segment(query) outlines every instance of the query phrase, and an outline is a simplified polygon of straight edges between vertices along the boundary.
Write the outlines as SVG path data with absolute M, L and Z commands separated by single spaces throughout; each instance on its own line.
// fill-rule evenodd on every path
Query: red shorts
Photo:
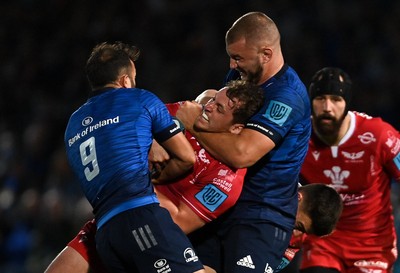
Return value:
M 348 232 L 335 231 L 334 233 L 328 236 L 320 238 L 313 236 L 308 236 L 303 244 L 303 253 L 301 269 L 309 267 L 324 267 L 333 268 L 343 273 L 363 273 L 367 272 L 380 273 L 392 273 L 394 263 L 397 257 L 397 251 L 396 244 L 393 238 L 385 240 L 361 239 L 354 236 L 349 236 Z

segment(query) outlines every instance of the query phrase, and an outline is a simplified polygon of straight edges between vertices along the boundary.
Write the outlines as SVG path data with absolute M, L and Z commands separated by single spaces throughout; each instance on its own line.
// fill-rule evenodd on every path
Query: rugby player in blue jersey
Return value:
M 209 225 L 206 240 L 195 244 L 196 250 L 203 264 L 211 266 L 218 272 L 235 273 L 258 273 L 272 272 L 277 269 L 290 239 L 293 228 L 303 229 L 295 226 L 298 197 L 297 189 L 299 172 L 307 151 L 311 128 L 311 108 L 306 88 L 294 70 L 285 61 L 281 50 L 279 30 L 271 18 L 260 12 L 250 12 L 240 17 L 226 33 L 226 49 L 230 59 L 231 70 L 227 76 L 227 81 L 238 78 L 252 82 L 258 85 L 264 90 L 265 102 L 261 110 L 250 119 L 240 134 L 214 133 L 206 131 L 210 124 L 207 116 L 203 115 L 198 118 L 192 118 L 201 114 L 202 109 L 197 104 L 187 101 L 177 113 L 177 116 L 205 149 L 222 162 L 238 168 L 248 167 L 242 192 L 237 203 L 227 215 L 218 219 Z M 217 112 L 219 105 L 214 105 Z
M 84 193 L 93 209 L 97 225 L 96 247 L 109 272 L 157 272 L 159 266 L 167 267 L 173 272 L 205 272 L 203 267 L 184 232 L 174 223 L 168 211 L 160 206 L 151 181 L 148 160 L 148 155 L 154 137 L 172 156 L 159 176 L 158 181 L 168 181 L 190 171 L 195 161 L 194 151 L 178 126 L 173 121 L 166 107 L 157 96 L 146 90 L 135 88 L 136 67 L 134 63 L 139 55 L 139 50 L 135 47 L 119 42 L 114 43 L 102 43 L 94 47 L 86 65 L 86 72 L 92 91 L 87 101 L 71 115 L 65 133 L 65 143 L 68 160 L 79 180 Z
M 238 175 L 233 179 L 232 174 L 227 166 L 211 157 L 205 152 L 187 131 L 186 136 L 192 145 L 199 159 L 195 164 L 192 173 L 175 181 L 164 185 L 156 184 L 155 187 L 161 206 L 167 208 L 175 222 L 185 233 L 189 233 L 218 217 L 224 211 L 229 208 L 236 202 L 243 184 L 244 174 Z M 296 218 L 296 225 L 304 232 L 321 236 L 329 234 L 333 229 L 338 219 L 341 209 L 341 199 L 335 190 L 325 185 L 312 184 L 299 188 L 299 206 Z M 89 272 L 98 273 L 108 273 L 97 255 L 95 241 L 96 226 L 94 221 L 88 221 L 79 232 L 57 256 L 46 269 L 45 273 L 85 273 Z M 240 124 L 230 125 L 233 120 L 233 108 L 229 107 L 231 102 L 223 88 L 216 96 L 216 90 L 209 89 L 198 96 L 196 102 L 202 104 L 208 102 L 204 107 L 204 113 L 212 124 L 212 130 L 221 132 L 230 129 L 231 133 L 236 133 Z M 230 92 L 230 98 L 241 107 L 234 112 L 246 119 L 253 114 L 256 109 L 254 100 L 251 101 L 252 109 L 251 114 L 244 106 L 249 103 L 249 94 L 254 92 L 253 88 L 248 90 L 235 88 L 236 83 L 230 82 L 229 89 L 237 89 L 234 93 Z M 280 269 L 288 264 L 298 250 L 304 237 L 301 233 L 301 235 L 292 237 L 290 246 L 286 251 L 281 263 Z M 219 185 L 220 181 L 230 185 L 225 192 L 228 197 L 217 208 L 213 199 L 224 200 L 217 197 L 219 190 L 215 189 L 212 195 L 208 189 L 206 194 L 202 189 L 212 185 Z M 169 113 L 174 114 L 181 103 L 168 104 Z M 173 195 L 164 196 L 162 187 L 168 188 Z M 166 154 L 155 161 L 162 162 L 170 156 Z M 205 199 L 199 198 L 200 193 Z M 218 111 L 214 105 L 218 105 Z M 220 191 L 225 187 L 221 186 Z M 243 83 L 239 83 L 238 87 Z

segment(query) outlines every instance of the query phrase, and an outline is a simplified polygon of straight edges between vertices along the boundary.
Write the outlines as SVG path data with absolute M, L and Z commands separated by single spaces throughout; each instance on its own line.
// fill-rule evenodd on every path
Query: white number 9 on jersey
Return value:
M 100 170 L 97 162 L 97 158 L 95 146 L 95 138 L 91 137 L 80 145 L 80 151 L 81 159 L 83 166 L 87 166 L 84 170 L 85 175 L 87 180 L 90 181 L 98 175 Z M 92 164 L 92 168 L 87 167 L 88 164 Z

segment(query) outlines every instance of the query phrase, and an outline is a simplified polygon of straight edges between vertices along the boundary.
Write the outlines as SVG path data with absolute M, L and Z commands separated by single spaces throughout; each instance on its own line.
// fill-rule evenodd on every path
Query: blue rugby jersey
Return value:
M 241 218 L 266 219 L 290 230 L 293 228 L 297 210 L 298 202 L 297 196 L 298 176 L 308 148 L 308 144 L 311 131 L 311 108 L 307 90 L 295 71 L 287 65 L 286 65 L 273 77 L 261 85 L 264 92 L 265 102 L 261 110 L 247 122 L 246 127 L 261 132 L 272 140 L 276 144 L 275 148 L 258 161 L 255 165 L 248 168 L 243 189 L 238 202 L 233 212 L 233 217 Z M 232 70 L 227 76 L 226 81 L 237 78 L 238 74 Z
M 148 162 L 148 155 L 153 137 L 160 142 L 164 141 L 180 131 L 173 121 L 165 106 L 157 96 L 148 91 L 135 88 L 122 88 L 116 89 L 108 88 L 98 92 L 76 111 L 70 117 L 65 133 L 65 143 L 67 155 L 70 165 L 77 176 L 86 197 L 92 206 L 98 223 L 105 214 L 107 219 L 118 213 L 131 208 L 150 203 L 158 202 L 151 183 Z

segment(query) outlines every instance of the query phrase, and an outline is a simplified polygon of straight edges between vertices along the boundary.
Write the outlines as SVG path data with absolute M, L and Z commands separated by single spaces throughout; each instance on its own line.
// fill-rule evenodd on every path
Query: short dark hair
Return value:
M 264 98 L 263 92 L 261 88 L 253 83 L 241 80 L 234 80 L 227 83 L 226 86 L 228 88 L 226 92 L 227 97 L 232 100 L 237 101 L 237 105 L 233 112 L 233 123 L 239 123 L 243 124 L 260 109 L 263 104 Z
M 96 45 L 93 49 L 86 63 L 86 74 L 93 91 L 117 80 L 122 73 L 127 73 L 131 72 L 132 67 L 131 63 L 137 60 L 140 54 L 140 50 L 135 46 L 124 43 L 117 41 L 119 42 L 112 43 L 104 42 Z
M 337 191 L 331 187 L 325 184 L 319 183 L 314 184 L 308 184 L 300 187 L 298 191 L 303 193 L 303 204 L 307 214 L 310 216 L 312 223 L 311 230 L 312 228 L 312 234 L 319 236 L 329 235 L 335 228 L 338 221 L 341 215 L 343 207 L 343 203 L 341 198 Z

